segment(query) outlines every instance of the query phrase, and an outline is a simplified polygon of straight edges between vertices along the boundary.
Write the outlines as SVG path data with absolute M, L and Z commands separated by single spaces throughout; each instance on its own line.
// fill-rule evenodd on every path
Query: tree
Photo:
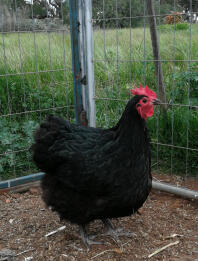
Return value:
M 189 0 L 178 0 L 179 4 L 184 8 L 182 9 L 189 10 L 191 9 L 190 2 Z M 197 12 L 198 10 L 198 0 L 193 0 L 192 3 L 192 12 Z
M 51 9 L 55 10 L 56 16 L 60 18 L 62 18 L 62 9 L 61 11 L 63 2 L 62 0 L 49 0 L 49 4 L 51 5 Z
M 16 10 L 18 8 L 22 9 L 23 8 L 30 5 L 26 0 L 13 0 L 15 1 L 11 0 L 1 0 L 0 3 L 1 6 L 7 6 L 8 9 Z
M 114 0 L 105 0 L 104 3 L 104 7 L 103 5 L 103 1 L 99 0 L 94 0 L 92 1 L 93 11 L 93 18 L 95 18 L 95 25 L 102 27 L 103 27 L 105 21 L 105 26 L 108 27 L 113 27 L 115 28 L 117 26 L 121 28 L 124 27 L 129 27 L 131 23 L 132 28 L 133 27 L 139 25 L 141 21 L 143 21 L 142 17 L 144 12 L 144 1 L 134 0 L 122 0 L 118 1 Z M 130 17 L 136 17 L 131 19 L 130 18 Z M 114 19 L 117 17 L 119 19 Z M 105 20 L 103 18 L 104 16 Z
M 191 20 L 193 22 L 195 22 L 197 18 L 198 8 L 198 0 L 193 0 L 192 3 L 192 7 L 190 4 L 191 2 L 188 0 L 178 0 L 179 3 L 185 11 L 186 15 L 186 18 L 184 18 L 188 21 Z M 194 12 L 194 15 L 189 14 L 188 11 Z M 194 18 L 194 21 L 193 20 Z
M 63 10 L 67 5 L 67 1 L 63 0 L 34 0 L 33 5 L 33 15 L 34 17 L 42 19 L 48 17 L 54 18 L 56 17 L 61 19 L 62 18 L 66 15 L 63 11 Z
M 47 17 L 48 17 L 49 13 L 48 6 L 48 4 L 46 0 L 34 0 L 32 7 L 32 15 L 33 17 L 31 18 L 36 18 L 43 19 Z

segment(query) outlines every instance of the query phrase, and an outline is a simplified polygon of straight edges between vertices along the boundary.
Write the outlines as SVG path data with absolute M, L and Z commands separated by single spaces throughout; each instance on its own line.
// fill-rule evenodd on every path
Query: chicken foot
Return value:
M 117 229 L 113 226 L 112 222 L 108 219 L 102 219 L 103 225 L 104 223 L 105 231 L 106 229 L 105 235 L 109 235 L 110 236 L 118 243 L 120 243 L 120 241 L 119 236 L 123 236 L 130 237 L 136 236 L 136 234 L 132 232 L 126 231 L 125 231 L 121 228 L 117 228 Z
M 101 241 L 101 242 L 96 241 L 92 240 L 96 237 L 93 235 L 91 235 L 91 236 L 87 234 L 86 230 L 86 226 L 84 225 L 79 225 L 80 234 L 83 242 L 87 248 L 88 252 L 89 250 L 91 245 L 95 244 L 98 245 L 104 244 L 105 243 Z

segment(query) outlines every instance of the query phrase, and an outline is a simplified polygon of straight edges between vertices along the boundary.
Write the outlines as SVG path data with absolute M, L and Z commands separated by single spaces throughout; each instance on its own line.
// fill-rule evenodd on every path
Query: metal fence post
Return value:
M 83 107 L 85 108 L 86 112 L 88 118 L 89 126 L 95 127 L 96 123 L 95 102 L 94 98 L 95 94 L 94 75 L 93 52 L 93 40 L 92 17 L 92 4 L 90 0 L 79 0 L 79 32 L 80 50 L 80 54 L 82 73 L 82 99 Z
M 79 25 L 80 25 L 78 17 L 79 13 L 79 1 L 77 0 L 70 0 L 69 2 L 69 6 L 70 26 L 71 40 L 72 60 L 73 79 L 74 93 L 75 111 L 76 121 L 77 123 L 82 125 L 86 125 L 86 120 L 84 116 L 85 115 L 82 100 L 82 75 L 80 59 L 80 53 L 79 32 Z

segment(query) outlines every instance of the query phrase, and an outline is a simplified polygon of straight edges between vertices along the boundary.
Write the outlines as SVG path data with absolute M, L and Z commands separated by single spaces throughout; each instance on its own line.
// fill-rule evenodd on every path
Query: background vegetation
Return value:
M 158 160 L 161 162 L 158 166 L 164 172 L 185 174 L 185 173 L 197 175 L 198 169 L 197 151 L 183 149 L 178 147 L 188 147 L 196 150 L 198 147 L 198 111 L 197 107 L 198 89 L 198 62 L 188 62 L 189 58 L 197 61 L 198 53 L 196 45 L 198 28 L 197 23 L 191 27 L 192 39 L 189 47 L 189 25 L 185 23 L 179 26 L 165 25 L 160 26 L 160 49 L 166 92 L 167 102 L 175 104 L 180 104 L 184 106 L 169 106 L 165 115 L 160 111 L 156 110 L 156 116 L 148 120 L 148 124 L 153 141 L 163 144 L 173 144 L 179 148 L 153 145 L 153 161 Z M 157 91 L 156 86 L 154 63 L 151 61 L 153 57 L 149 29 L 136 28 L 131 31 L 129 29 L 115 30 L 109 30 L 105 35 L 105 47 L 104 44 L 104 32 L 100 31 L 95 33 L 95 80 L 97 85 L 96 92 L 96 97 L 108 97 L 109 100 L 96 99 L 96 103 L 98 124 L 106 127 L 111 126 L 116 123 L 125 106 L 125 102 L 112 100 L 116 99 L 126 100 L 129 95 L 128 89 L 141 83 L 146 84 Z M 129 48 L 131 42 L 132 49 Z
M 50 113 L 55 113 L 74 120 L 70 41 L 69 34 L 49 33 L 24 33 L 19 35 L 15 34 L 4 34 L 1 39 L 0 60 L 0 144 L 0 173 L 1 179 L 29 174 L 36 171 L 32 163 L 30 149 L 32 142 L 32 132 L 43 118 Z M 96 90 L 97 126 L 108 127 L 116 123 L 125 107 L 126 102 L 130 97 L 129 90 L 133 85 L 146 84 L 157 91 L 154 72 L 154 65 L 152 61 L 152 48 L 148 29 L 136 28 L 134 29 L 121 29 L 117 30 L 111 29 L 107 30 L 104 44 L 104 32 L 100 30 L 94 32 L 95 58 L 95 74 Z M 197 105 L 198 91 L 198 62 L 187 62 L 190 56 L 194 61 L 198 59 L 197 43 L 198 39 L 198 28 L 196 24 L 191 27 L 192 41 L 189 49 L 189 25 L 179 28 L 173 33 L 173 26 L 160 26 L 160 46 L 166 90 L 167 100 L 175 104 L 191 105 L 192 106 L 169 106 L 166 116 L 158 110 L 153 118 L 149 119 L 148 123 L 153 141 L 165 144 L 173 144 L 179 147 L 198 149 L 198 110 L 193 105 Z M 159 166 L 164 170 L 162 172 L 186 174 L 186 160 L 188 174 L 196 175 L 198 171 L 197 156 L 197 151 L 153 145 L 153 162 L 159 159 Z M 52 69 L 55 71 L 45 72 Z M 18 152 L 12 154 L 13 150 Z M 171 170 L 171 161 L 173 165 Z M 175 58 L 176 62 L 172 62 Z
M 51 113 L 61 115 L 74 122 L 74 113 L 72 67 L 69 28 L 68 1 L 56 0 L 34 0 L 32 5 L 27 0 L 0 0 L 0 28 L 2 32 L 0 42 L 0 180 L 29 174 L 37 171 L 31 159 L 32 133 L 45 116 Z M 154 117 L 148 120 L 149 127 L 153 142 L 169 145 L 173 144 L 176 148 L 160 145 L 153 145 L 152 153 L 153 163 L 158 162 L 158 170 L 169 173 L 174 173 L 198 175 L 198 162 L 197 158 L 198 138 L 198 111 L 197 107 L 198 89 L 198 52 L 197 48 L 198 36 L 198 24 L 191 24 L 180 20 L 178 24 L 164 24 L 164 14 L 189 8 L 189 1 L 181 0 L 175 1 L 176 7 L 172 1 L 161 0 L 160 3 L 154 0 L 156 13 L 162 15 L 157 21 L 160 38 L 160 49 L 167 99 L 170 104 L 181 104 L 177 106 L 169 106 L 166 115 L 157 109 Z M 155 77 L 155 70 L 153 62 L 153 55 L 146 15 L 144 11 L 144 1 L 132 0 L 104 0 L 104 6 L 102 0 L 93 0 L 94 48 L 95 81 L 96 87 L 97 126 L 108 128 L 117 122 L 124 109 L 126 103 L 130 96 L 129 89 L 136 85 L 145 84 L 157 91 Z M 193 1 L 192 11 L 198 12 L 198 1 Z M 27 31 L 22 33 L 17 31 Z
M 69 0 L 0 0 L 0 31 L 10 31 L 21 30 L 25 31 L 36 30 L 53 30 L 62 28 L 63 24 L 69 26 Z M 107 28 L 113 28 L 117 27 L 121 28 L 142 26 L 145 20 L 144 17 L 146 14 L 146 4 L 145 0 L 92 0 L 94 24 L 95 27 L 102 28 L 105 26 Z M 159 21 L 163 22 L 164 16 L 174 11 L 181 12 L 185 10 L 186 12 L 183 17 L 186 21 L 190 19 L 187 13 L 188 9 L 196 14 L 198 11 L 198 1 L 192 1 L 192 7 L 190 7 L 190 0 L 153 0 L 156 14 L 160 15 Z M 135 17 L 132 20 L 128 17 Z M 118 20 L 114 20 L 117 16 Z M 105 17 L 105 23 L 103 22 Z

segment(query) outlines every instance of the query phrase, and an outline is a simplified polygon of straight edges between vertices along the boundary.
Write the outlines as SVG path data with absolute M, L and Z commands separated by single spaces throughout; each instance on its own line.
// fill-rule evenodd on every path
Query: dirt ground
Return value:
M 135 214 L 129 217 L 113 220 L 114 225 L 135 233 L 134 237 L 120 237 L 120 244 L 117 243 L 110 237 L 103 235 L 104 231 L 101 221 L 96 221 L 91 224 L 89 230 L 90 234 L 98 234 L 95 240 L 102 241 L 106 241 L 104 245 L 93 245 L 88 253 L 79 236 L 78 231 L 78 227 L 65 222 L 60 222 L 59 217 L 54 213 L 47 209 L 41 199 L 41 192 L 39 188 L 31 188 L 28 192 L 21 194 L 6 194 L 0 195 L 0 261 L 8 260 L 19 261 L 40 260 L 45 261 L 58 260 L 56 261 L 73 260 L 92 260 L 96 261 L 101 260 L 115 261 L 120 260 L 158 260 L 185 261 L 189 260 L 198 261 L 198 202 L 182 199 L 172 195 L 160 192 L 153 191 L 144 205 L 140 210 L 140 214 Z M 198 190 L 198 180 L 188 180 L 186 183 L 187 187 Z M 47 237 L 45 235 L 65 225 L 65 229 Z M 170 245 L 167 248 L 149 258 L 148 256 L 166 245 Z M 164 181 L 169 181 L 169 177 L 162 176 Z M 182 184 L 181 179 L 174 182 Z

